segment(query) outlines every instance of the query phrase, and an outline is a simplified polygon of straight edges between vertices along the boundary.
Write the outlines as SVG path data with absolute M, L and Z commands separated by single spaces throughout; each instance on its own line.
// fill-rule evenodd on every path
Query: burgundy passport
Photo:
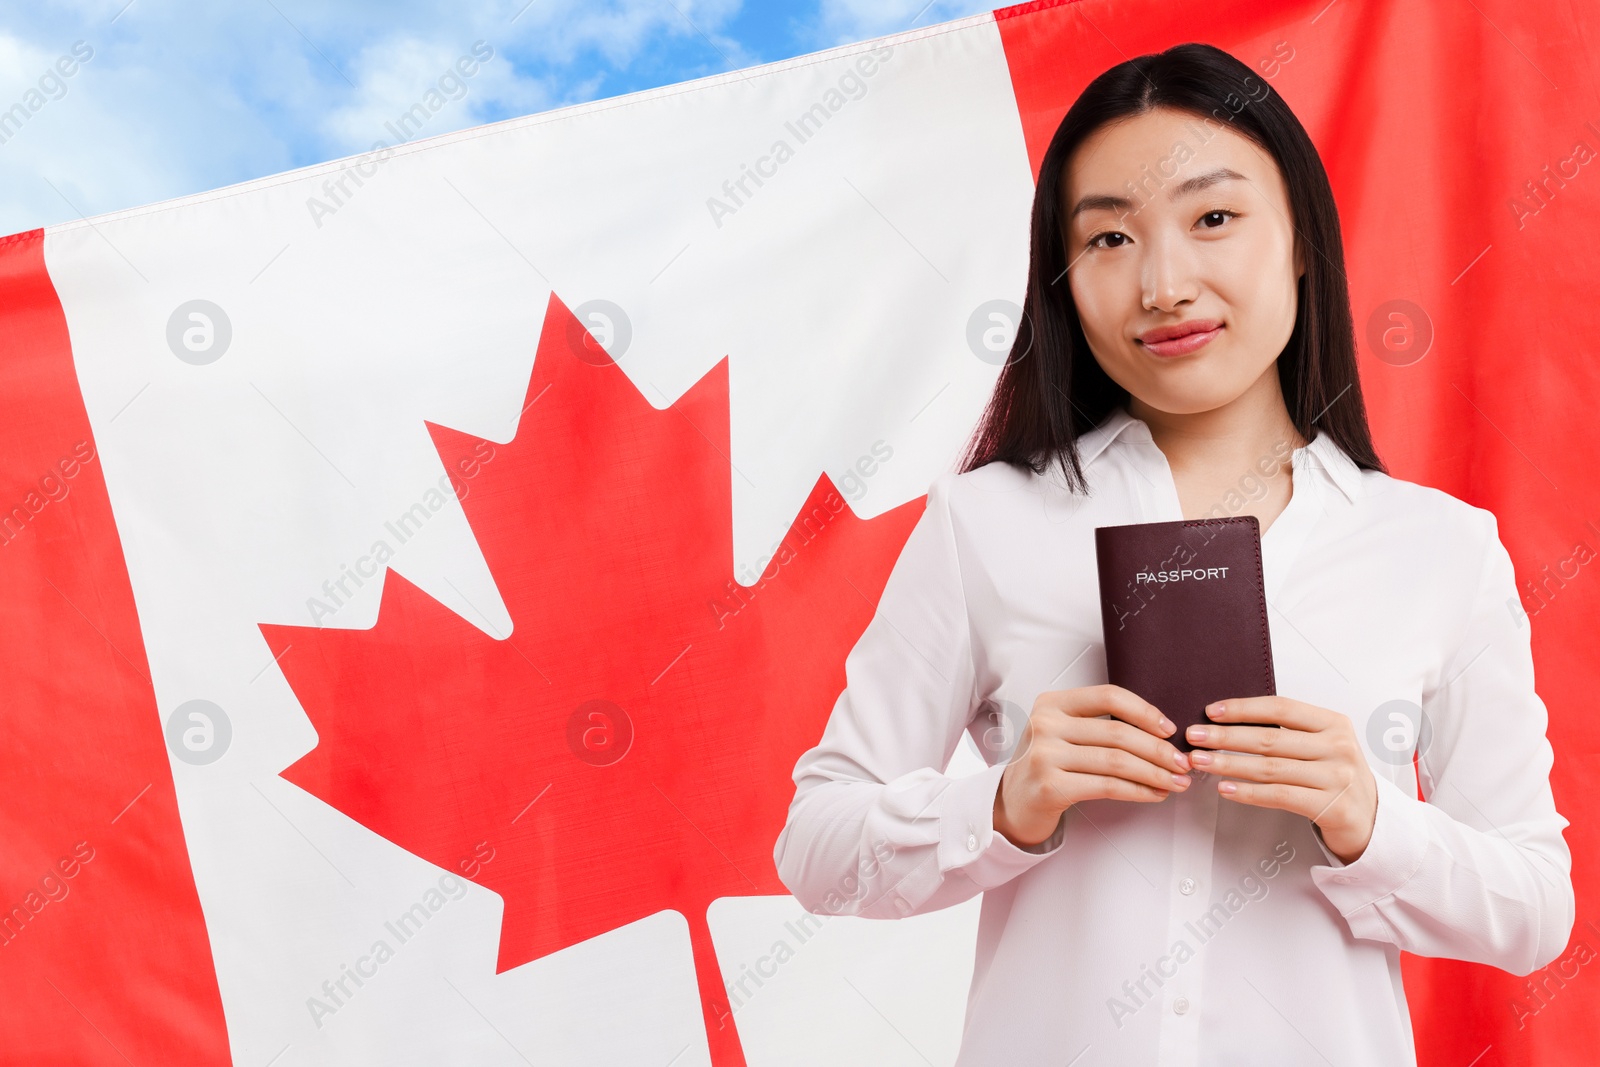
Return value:
M 1251 514 L 1220 519 L 1186 520 L 1099 527 L 1095 532 L 1099 584 L 1109 682 L 1131 690 L 1161 710 L 1179 728 L 1168 740 L 1183 752 L 1193 750 L 1185 734 L 1189 725 L 1209 721 L 1204 706 L 1222 698 L 1276 694 L 1264 589 L 1259 521 Z

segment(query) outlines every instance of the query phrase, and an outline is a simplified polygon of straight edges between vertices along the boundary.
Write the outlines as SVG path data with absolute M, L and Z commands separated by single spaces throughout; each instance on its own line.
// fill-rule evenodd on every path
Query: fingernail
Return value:
M 1188 786 L 1192 780 L 1188 777 L 1183 775 L 1172 774 L 1172 778 L 1176 786 L 1183 788 Z
M 1175 731 L 1176 725 L 1164 717 L 1160 720 L 1159 725 L 1163 732 L 1168 733 Z
M 1237 787 L 1236 783 L 1229 781 L 1224 781 L 1219 786 L 1219 792 L 1226 794 L 1231 794 L 1237 791 Z
M 1212 717 L 1220 715 L 1225 709 L 1225 704 L 1219 702 L 1208 706 L 1206 709 L 1207 714 Z
M 1212 762 L 1212 754 L 1205 752 L 1196 751 L 1190 755 L 1191 761 L 1198 766 L 1209 766 Z
M 1181 770 L 1188 770 L 1190 766 L 1188 758 L 1182 751 L 1177 751 L 1173 753 L 1174 762 Z
M 1203 726 L 1196 725 L 1189 728 L 1187 732 L 1187 738 L 1191 741 L 1204 741 L 1207 736 L 1207 729 Z

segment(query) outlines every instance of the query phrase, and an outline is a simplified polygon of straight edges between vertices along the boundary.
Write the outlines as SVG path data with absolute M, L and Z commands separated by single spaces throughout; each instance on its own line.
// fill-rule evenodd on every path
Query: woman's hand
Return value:
M 1066 808 L 1082 800 L 1104 798 L 1144 802 L 1159 801 L 1190 785 L 1188 757 L 1165 739 L 1177 729 L 1158 709 L 1126 688 L 1110 684 L 1042 693 L 1037 699 L 1017 747 L 1001 777 L 994 808 L 994 828 L 1019 847 L 1038 844 L 1051 836 Z
M 1377 808 L 1377 786 L 1348 715 L 1276 695 L 1225 699 L 1206 708 L 1212 724 L 1190 726 L 1186 737 L 1197 749 L 1189 755 L 1195 769 L 1241 781 L 1219 780 L 1217 788 L 1221 796 L 1254 806 L 1291 811 L 1308 817 L 1319 829 L 1326 847 L 1346 865 L 1361 857 L 1370 839 Z M 1229 721 L 1275 723 L 1282 727 L 1226 725 Z M 1203 752 L 1199 748 L 1233 750 L 1228 752 Z

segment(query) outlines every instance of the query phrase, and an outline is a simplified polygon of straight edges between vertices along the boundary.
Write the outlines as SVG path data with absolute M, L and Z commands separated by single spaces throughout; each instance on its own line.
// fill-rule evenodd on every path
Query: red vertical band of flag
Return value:
M 230 1062 L 223 1012 L 124 556 L 73 361 L 66 320 L 46 270 L 41 230 L 0 240 L 0 696 L 0 1030 L 0 1065 L 224 1064 Z

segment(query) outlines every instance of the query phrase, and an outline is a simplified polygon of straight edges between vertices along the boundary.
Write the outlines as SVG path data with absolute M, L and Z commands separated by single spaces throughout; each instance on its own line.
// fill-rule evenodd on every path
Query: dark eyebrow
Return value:
M 1226 167 L 1222 167 L 1190 178 L 1169 190 L 1169 199 L 1175 200 L 1220 183 L 1231 180 L 1248 181 L 1244 176 Z M 1132 200 L 1121 196 L 1099 194 L 1082 197 L 1069 213 L 1067 221 L 1072 222 L 1078 215 L 1088 211 L 1109 210 L 1124 214 L 1132 211 L 1135 205 Z

